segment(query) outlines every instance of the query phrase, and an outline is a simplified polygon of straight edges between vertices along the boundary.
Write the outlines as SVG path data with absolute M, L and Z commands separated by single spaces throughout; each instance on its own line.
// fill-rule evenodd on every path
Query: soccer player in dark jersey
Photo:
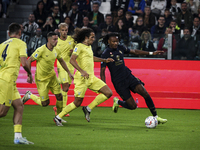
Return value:
M 107 58 L 112 58 L 115 60 L 112 62 L 106 63 L 102 63 L 101 66 L 101 78 L 105 83 L 105 72 L 106 66 L 107 66 L 110 72 L 112 82 L 117 92 L 123 100 L 124 101 L 120 100 L 116 97 L 113 99 L 114 103 L 112 108 L 115 113 L 117 113 L 119 105 L 127 109 L 133 110 L 137 108 L 137 105 L 132 96 L 130 91 L 137 93 L 142 96 L 145 100 L 146 103 L 152 114 L 152 115 L 156 117 L 158 121 L 158 123 L 166 123 L 168 119 L 164 119 L 160 117 L 158 117 L 153 101 L 148 93 L 144 87 L 142 82 L 132 74 L 130 69 L 125 66 L 124 59 L 124 54 L 128 54 L 145 55 L 156 55 L 163 52 L 164 51 L 158 51 L 150 52 L 139 50 L 134 50 L 123 47 L 125 46 L 119 45 L 119 34 L 117 33 L 110 33 L 105 36 L 103 42 L 108 46 L 105 50 L 102 55 L 102 58 L 106 59 Z

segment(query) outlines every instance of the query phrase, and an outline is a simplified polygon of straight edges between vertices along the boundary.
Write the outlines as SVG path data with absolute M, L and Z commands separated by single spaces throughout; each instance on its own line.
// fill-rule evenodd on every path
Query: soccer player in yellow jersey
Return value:
M 35 51 L 28 60 L 28 64 L 31 69 L 31 62 L 36 61 L 36 65 L 35 80 L 37 86 L 38 92 L 40 97 L 37 96 L 33 94 L 29 91 L 27 91 L 25 95 L 22 99 L 24 103 L 30 99 L 31 99 L 39 105 L 44 107 L 49 105 L 49 103 L 50 103 L 48 94 L 49 90 L 54 94 L 55 94 L 57 100 L 56 105 L 57 109 L 57 113 L 61 113 L 63 105 L 63 100 L 61 92 L 61 88 L 58 81 L 56 74 L 54 70 L 54 63 L 57 58 L 58 60 L 61 65 L 69 75 L 70 78 L 73 79 L 73 75 L 70 72 L 65 62 L 61 56 L 60 50 L 56 47 L 58 39 L 58 35 L 57 34 L 53 32 L 49 32 L 47 35 L 48 40 L 47 44 L 44 45 L 35 50 Z M 31 84 L 28 77 L 27 81 Z
M 26 49 L 27 51 L 26 43 L 21 40 L 20 41 L 21 33 L 21 28 L 19 24 L 13 23 L 9 25 L 9 33 L 10 39 L 9 39 L 1 44 L 0 45 L 0 117 L 2 117 L 6 116 L 9 109 L 11 105 L 13 106 L 14 110 L 13 120 L 14 126 L 14 143 L 17 144 L 35 144 L 22 137 L 22 122 L 23 108 L 24 110 L 23 104 L 21 100 L 21 97 L 16 87 L 16 82 L 18 75 L 20 67 L 21 62 L 22 66 L 27 73 L 29 77 L 30 81 L 32 81 L 32 75 L 27 62 L 27 54 Z M 2 135 L 1 138 L 3 138 Z
M 58 38 L 58 42 L 56 46 L 57 47 L 60 49 L 63 60 L 66 62 L 68 68 L 72 75 L 73 73 L 74 75 L 74 67 L 69 63 L 71 55 L 75 46 L 75 42 L 73 38 L 71 36 L 67 35 L 68 31 L 68 25 L 65 23 L 60 23 L 58 27 L 59 27 L 60 38 L 59 36 Z M 62 86 L 63 104 L 63 108 L 65 108 L 67 103 L 67 98 L 68 100 L 67 93 L 68 91 L 72 81 L 68 74 L 67 73 L 63 68 L 57 59 L 57 67 L 58 75 L 60 83 Z M 57 111 L 56 113 L 57 108 L 55 106 L 54 109 L 55 113 L 57 116 Z M 69 116 L 69 114 L 68 114 L 64 116 Z
M 57 126 L 62 126 L 62 117 L 66 114 L 70 112 L 80 106 L 84 98 L 86 90 L 89 88 L 91 90 L 97 93 L 101 93 L 86 107 L 83 107 L 83 111 L 85 114 L 85 118 L 89 123 L 90 121 L 90 113 L 92 109 L 112 96 L 112 92 L 110 88 L 101 80 L 94 75 L 94 61 L 97 62 L 106 62 L 106 63 L 114 61 L 114 60 L 110 58 L 104 59 L 96 57 L 93 56 L 93 52 L 91 46 L 95 39 L 95 35 L 93 30 L 89 28 L 84 28 L 79 31 L 75 36 L 75 40 L 78 44 L 76 45 L 74 49 L 71 57 L 70 62 L 77 70 L 75 74 L 74 79 L 75 88 L 74 90 L 75 100 L 64 108 L 62 112 L 57 115 L 54 119 L 54 123 L 55 122 Z

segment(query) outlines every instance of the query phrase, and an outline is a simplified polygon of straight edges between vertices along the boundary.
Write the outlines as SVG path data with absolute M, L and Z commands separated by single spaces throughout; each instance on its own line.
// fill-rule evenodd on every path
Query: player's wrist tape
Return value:
M 153 52 L 149 52 L 149 55 L 153 55 Z

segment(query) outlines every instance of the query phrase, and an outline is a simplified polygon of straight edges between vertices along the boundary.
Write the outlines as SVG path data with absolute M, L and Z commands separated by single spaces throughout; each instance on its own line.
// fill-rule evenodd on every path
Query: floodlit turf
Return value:
M 200 119 L 200 110 L 184 110 L 162 109 L 157 109 L 159 117 L 160 116 L 169 120 L 165 125 L 159 125 L 154 129 L 149 129 L 143 124 L 146 117 L 150 116 L 149 110 L 140 108 L 134 111 L 131 111 L 123 108 L 119 108 L 118 113 L 113 113 L 110 108 L 106 108 L 98 107 L 94 109 L 91 114 L 91 121 L 89 124 L 85 119 L 82 110 L 79 108 L 70 113 L 70 117 L 65 117 L 63 118 L 69 122 L 62 127 L 57 127 L 53 121 L 54 114 L 53 110 L 53 106 L 44 107 L 36 106 L 31 106 L 25 105 L 23 120 L 23 136 L 36 144 L 32 145 L 17 145 L 13 144 L 13 137 L 14 137 L 12 120 L 13 108 L 10 109 L 7 116 L 3 118 L 0 118 L 0 150 L 11 150 L 15 149 L 22 150 L 128 150 L 126 149 L 135 150 L 200 150 L 200 129 L 199 125 Z

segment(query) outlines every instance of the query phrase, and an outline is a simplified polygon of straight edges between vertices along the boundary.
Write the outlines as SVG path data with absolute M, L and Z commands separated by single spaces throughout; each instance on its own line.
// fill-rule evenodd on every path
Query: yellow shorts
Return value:
M 59 83 L 64 84 L 62 83 L 67 83 L 71 84 L 72 82 L 71 78 L 70 78 L 68 73 L 64 70 L 60 64 L 57 64 L 57 68 L 58 74 Z M 67 63 L 66 63 L 69 70 L 72 75 L 74 74 L 74 68 L 71 64 Z
M 45 101 L 49 99 L 49 98 L 48 94 L 49 90 L 54 94 L 60 94 L 61 92 L 61 88 L 60 86 L 56 75 L 55 75 L 50 78 L 43 81 L 42 81 L 35 79 L 36 84 L 37 86 L 38 92 L 40 96 L 40 100 L 42 101 Z
M 79 72 L 76 72 L 75 76 L 74 77 L 74 85 L 75 83 L 74 93 L 75 97 L 77 97 L 84 98 L 86 90 L 89 89 L 95 92 L 95 93 L 99 93 L 98 91 L 107 84 L 95 76 L 91 76 L 87 79 L 84 79 Z
M 11 106 L 12 102 L 13 101 L 17 99 L 21 99 L 21 97 L 17 89 L 16 84 L 16 83 L 12 81 L 8 82 L 2 79 L 0 79 L 0 104 L 2 104 L 9 107 Z

